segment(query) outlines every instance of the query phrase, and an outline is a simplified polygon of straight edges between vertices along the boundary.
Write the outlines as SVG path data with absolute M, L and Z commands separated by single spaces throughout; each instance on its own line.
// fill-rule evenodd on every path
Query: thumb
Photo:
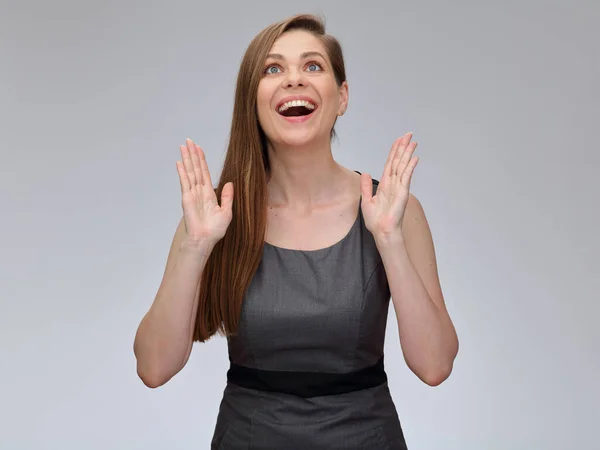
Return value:
M 233 182 L 227 182 L 224 186 L 221 193 L 221 208 L 229 211 L 232 209 L 232 205 L 234 196 Z
M 366 202 L 370 201 L 373 195 L 372 179 L 369 173 L 362 173 L 360 181 L 362 198 L 362 202 Z

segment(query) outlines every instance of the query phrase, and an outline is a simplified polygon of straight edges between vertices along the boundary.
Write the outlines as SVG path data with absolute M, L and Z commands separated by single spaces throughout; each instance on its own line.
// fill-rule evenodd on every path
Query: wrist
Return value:
M 376 244 L 379 249 L 382 249 L 391 246 L 396 247 L 400 245 L 405 245 L 405 240 L 401 228 L 390 233 L 377 233 L 373 235 Z
M 179 252 L 187 254 L 189 253 L 194 254 L 209 254 L 215 246 L 216 242 L 212 240 L 208 239 L 202 239 L 196 240 L 188 239 L 184 239 L 181 243 L 179 247 Z

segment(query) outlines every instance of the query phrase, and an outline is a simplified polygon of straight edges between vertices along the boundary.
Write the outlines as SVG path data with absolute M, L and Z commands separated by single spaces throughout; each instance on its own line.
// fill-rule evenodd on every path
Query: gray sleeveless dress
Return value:
M 407 450 L 397 412 L 390 394 L 383 365 L 383 351 L 390 292 L 383 265 L 371 233 L 366 229 L 359 205 L 358 217 L 347 235 L 340 241 L 329 247 L 312 251 L 285 249 L 265 243 L 261 263 L 245 295 L 237 336 L 228 337 L 228 350 L 231 365 L 211 444 L 211 450 L 335 450 Z M 378 181 L 373 179 L 373 193 L 377 190 Z

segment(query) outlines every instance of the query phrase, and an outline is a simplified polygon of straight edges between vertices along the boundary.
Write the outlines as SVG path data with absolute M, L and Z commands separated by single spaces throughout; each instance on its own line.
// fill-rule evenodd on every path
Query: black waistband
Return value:
M 341 394 L 374 387 L 386 382 L 387 378 L 382 357 L 376 364 L 362 369 L 347 373 L 332 373 L 264 370 L 245 367 L 231 362 L 227 375 L 228 382 L 247 388 L 263 391 L 284 393 L 306 398 L 320 396 Z

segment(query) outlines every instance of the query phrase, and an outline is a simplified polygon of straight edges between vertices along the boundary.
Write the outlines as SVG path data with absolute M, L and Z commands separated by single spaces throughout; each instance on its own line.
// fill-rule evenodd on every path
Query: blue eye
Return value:
M 271 74 L 276 74 L 281 72 L 281 68 L 277 65 L 272 64 L 274 65 L 270 65 L 265 68 L 264 73 L 268 75 Z M 308 71 L 313 72 L 321 71 L 323 70 L 320 64 L 315 62 L 311 62 L 306 66 Z
M 265 69 L 265 73 L 270 74 L 278 73 L 272 70 L 273 69 L 278 70 L 280 69 L 277 66 L 273 65 L 270 66 L 269 66 Z

